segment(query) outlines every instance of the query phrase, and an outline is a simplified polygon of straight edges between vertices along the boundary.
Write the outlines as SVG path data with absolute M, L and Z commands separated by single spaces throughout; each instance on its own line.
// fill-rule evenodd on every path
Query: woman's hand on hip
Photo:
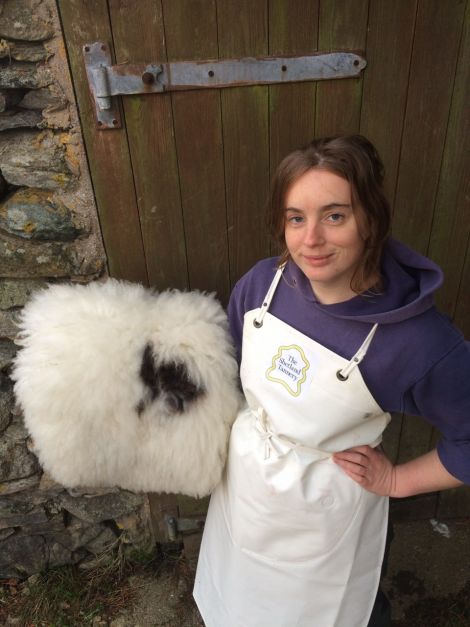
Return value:
M 332 458 L 335 463 L 342 468 L 344 472 L 365 489 L 376 494 L 383 496 L 389 496 L 395 493 L 396 469 L 380 448 L 374 448 L 365 445 L 348 449 L 344 451 L 333 454 Z

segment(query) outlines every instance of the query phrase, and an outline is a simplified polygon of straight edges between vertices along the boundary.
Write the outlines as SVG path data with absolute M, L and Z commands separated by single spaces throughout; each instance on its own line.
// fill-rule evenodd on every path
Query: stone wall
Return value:
M 15 354 L 16 316 L 33 291 L 55 281 L 74 281 L 85 282 L 106 276 L 106 260 L 83 145 L 57 10 L 53 0 L 0 0 L 0 577 L 26 576 L 52 566 L 70 563 L 90 564 L 98 555 L 114 544 L 123 542 L 135 546 L 152 542 L 147 497 L 118 490 L 92 492 L 86 489 L 70 491 L 55 483 L 42 471 L 34 454 L 34 444 L 29 439 L 14 401 L 13 388 L 9 374 Z

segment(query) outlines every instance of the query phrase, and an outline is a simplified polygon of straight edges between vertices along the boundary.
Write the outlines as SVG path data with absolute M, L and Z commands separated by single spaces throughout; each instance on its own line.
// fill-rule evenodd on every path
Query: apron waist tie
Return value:
M 291 450 L 295 450 L 300 452 L 313 453 L 317 455 L 319 460 L 331 457 L 332 452 L 303 445 L 285 436 L 272 431 L 270 427 L 267 415 L 264 409 L 260 407 L 256 410 L 251 410 L 255 418 L 255 422 L 254 426 L 261 440 L 265 441 L 265 449 L 264 460 L 269 459 L 272 451 L 279 457 Z M 368 444 L 372 448 L 377 447 L 382 441 L 381 433 L 375 440 Z
M 255 417 L 255 422 L 254 426 L 259 436 L 265 443 L 265 460 L 269 458 L 272 451 L 279 457 L 290 450 L 294 450 L 312 453 L 316 453 L 321 460 L 329 457 L 333 454 L 327 451 L 303 445 L 285 436 L 272 431 L 269 425 L 266 412 L 262 407 L 255 410 L 251 410 Z

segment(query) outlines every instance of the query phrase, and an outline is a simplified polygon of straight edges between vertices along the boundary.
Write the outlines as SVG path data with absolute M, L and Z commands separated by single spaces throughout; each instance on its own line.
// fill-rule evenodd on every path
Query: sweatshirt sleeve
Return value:
M 410 389 L 405 399 L 405 412 L 425 416 L 443 436 L 438 444 L 437 449 L 440 460 L 448 472 L 464 483 L 470 484 L 470 343 L 461 341 L 452 350 L 427 372 L 425 376 Z
M 244 300 L 242 296 L 242 290 L 241 290 L 240 282 L 237 283 L 232 291 L 228 304 L 227 311 L 229 323 L 229 327 L 236 350 L 239 364 L 241 360 L 241 355 L 243 332 L 244 312 Z

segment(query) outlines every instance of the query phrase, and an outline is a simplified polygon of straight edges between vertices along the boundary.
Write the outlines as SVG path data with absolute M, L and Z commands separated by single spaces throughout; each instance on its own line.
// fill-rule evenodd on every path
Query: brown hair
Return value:
M 313 168 L 327 170 L 347 180 L 351 186 L 353 210 L 360 205 L 363 209 L 365 233 L 365 246 L 363 259 L 351 280 L 351 289 L 357 293 L 363 292 L 373 276 L 380 276 L 380 262 L 384 245 L 390 232 L 391 220 L 391 210 L 383 190 L 384 167 L 376 149 L 366 138 L 360 135 L 317 138 L 306 146 L 289 154 L 279 165 L 272 181 L 268 213 L 268 226 L 273 237 L 283 248 L 280 264 L 289 258 L 284 235 L 285 227 L 285 201 L 288 190 L 302 175 Z

